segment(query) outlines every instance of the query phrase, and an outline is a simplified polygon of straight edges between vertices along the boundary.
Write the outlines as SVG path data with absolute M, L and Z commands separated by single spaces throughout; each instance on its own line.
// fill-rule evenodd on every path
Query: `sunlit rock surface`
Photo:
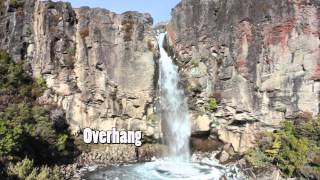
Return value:
M 211 128 L 215 135 L 219 137 L 223 142 L 232 144 L 235 151 L 241 152 L 254 145 L 255 140 L 254 133 L 278 127 L 280 121 L 286 118 L 293 119 L 302 116 L 316 116 L 319 112 L 319 102 L 320 77 L 319 68 L 320 52 L 319 47 L 320 43 L 319 34 L 320 2 L 315 0 L 233 0 L 229 1 L 219 0 L 183 0 L 172 10 L 172 19 L 167 27 L 168 35 L 168 42 L 167 49 L 176 57 L 176 61 L 180 68 L 180 73 L 184 78 L 184 85 L 189 95 L 189 108 L 196 114 L 208 113 L 212 122 Z M 209 114 L 205 109 L 209 97 L 213 97 L 219 101 L 219 106 L 216 112 Z M 196 123 L 200 118 L 195 118 Z
M 85 127 L 107 130 L 116 127 L 126 129 L 133 129 L 146 131 L 148 135 L 158 138 L 158 125 L 157 118 L 152 118 L 154 113 L 155 85 L 157 74 L 156 57 L 158 56 L 156 39 L 152 27 L 153 21 L 150 15 L 136 12 L 129 12 L 118 14 L 102 9 L 92 9 L 85 7 L 78 9 L 73 9 L 69 3 L 57 2 L 44 2 L 32 0 L 27 0 L 17 7 L 12 7 L 9 1 L 1 1 L 0 38 L 0 48 L 7 49 L 16 61 L 26 61 L 32 68 L 31 72 L 35 78 L 43 78 L 46 82 L 48 89 L 39 101 L 43 103 L 55 104 L 63 108 L 66 112 L 66 116 L 72 131 L 76 132 Z
M 316 0 L 183 0 L 173 9 L 172 18 L 167 27 L 167 35 L 166 50 L 176 57 L 175 61 L 179 68 L 182 79 L 181 84 L 187 92 L 194 132 L 211 132 L 211 136 L 231 145 L 231 149 L 237 152 L 242 152 L 255 144 L 255 133 L 276 128 L 282 119 L 314 116 L 319 113 L 320 64 L 319 15 L 320 2 Z M 23 3 L 13 6 L 9 0 L 0 1 L 0 48 L 8 50 L 15 61 L 27 62 L 34 77 L 45 79 L 48 89 L 39 102 L 60 106 L 64 109 L 71 129 L 75 133 L 85 127 L 107 130 L 114 126 L 119 128 L 144 130 L 145 135 L 159 139 L 159 118 L 155 115 L 156 87 L 158 79 L 157 57 L 159 53 L 150 15 L 133 12 L 118 14 L 102 9 L 91 9 L 87 7 L 73 9 L 69 3 L 44 2 L 33 0 L 27 0 Z M 213 96 L 218 102 L 217 111 L 208 111 L 208 99 Z

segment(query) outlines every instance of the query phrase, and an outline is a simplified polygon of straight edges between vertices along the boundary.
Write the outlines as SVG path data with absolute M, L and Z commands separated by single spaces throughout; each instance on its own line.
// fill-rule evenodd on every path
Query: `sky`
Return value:
M 150 13 L 154 20 L 154 24 L 158 23 L 159 22 L 166 21 L 170 20 L 171 14 L 171 9 L 175 7 L 180 1 L 181 0 L 63 0 L 66 1 L 71 2 L 72 6 L 76 8 L 83 6 L 96 7 L 104 8 L 112 11 L 118 13 L 122 13 L 126 11 L 138 11 L 144 13 Z

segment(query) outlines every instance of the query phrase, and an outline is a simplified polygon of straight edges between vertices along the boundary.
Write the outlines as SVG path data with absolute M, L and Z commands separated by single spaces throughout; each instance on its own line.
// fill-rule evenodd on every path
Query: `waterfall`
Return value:
M 157 36 L 160 48 L 159 71 L 159 79 L 158 83 L 159 87 L 160 103 L 160 108 L 159 113 L 161 121 L 162 126 L 162 130 L 164 135 L 163 139 L 169 148 L 169 156 L 174 159 L 184 161 L 188 161 L 190 156 L 189 147 L 189 140 L 191 132 L 191 127 L 186 99 L 184 93 L 183 89 L 179 88 L 179 80 L 178 67 L 174 64 L 172 59 L 163 48 L 163 44 L 165 39 L 166 33 L 162 33 Z
M 149 162 L 133 164 L 128 164 L 124 166 L 114 166 L 114 168 L 102 169 L 96 171 L 96 172 L 86 175 L 84 179 L 119 179 L 134 180 L 138 179 L 151 180 L 173 180 L 177 179 L 182 180 L 218 180 L 223 179 L 232 180 L 241 179 L 239 174 L 237 168 L 221 166 L 216 159 L 205 158 L 202 160 L 191 160 L 189 149 L 189 140 L 191 133 L 191 126 L 186 99 L 184 92 L 179 86 L 179 79 L 178 68 L 173 62 L 164 49 L 163 44 L 166 34 L 167 33 L 160 33 L 157 37 L 160 46 L 159 73 L 159 79 L 158 83 L 159 87 L 159 105 L 157 109 L 161 120 L 162 126 L 163 138 L 169 149 L 169 158 L 157 159 L 153 161 Z

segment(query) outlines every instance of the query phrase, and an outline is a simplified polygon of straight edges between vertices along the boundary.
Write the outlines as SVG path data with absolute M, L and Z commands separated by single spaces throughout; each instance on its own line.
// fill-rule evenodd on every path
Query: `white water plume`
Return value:
M 169 149 L 170 157 L 176 159 L 184 161 L 188 161 L 190 156 L 189 147 L 189 140 L 191 132 L 191 127 L 188 110 L 187 104 L 183 89 L 179 88 L 179 80 L 178 67 L 174 64 L 172 59 L 167 53 L 163 47 L 163 44 L 165 39 L 166 33 L 162 33 L 157 36 L 160 48 L 159 71 L 160 72 L 159 79 L 160 109 L 160 113 L 159 111 L 164 137 L 164 142 L 168 145 Z

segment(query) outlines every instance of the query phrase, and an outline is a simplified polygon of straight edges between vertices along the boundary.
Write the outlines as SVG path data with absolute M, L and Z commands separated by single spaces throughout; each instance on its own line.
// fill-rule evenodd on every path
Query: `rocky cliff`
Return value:
M 217 138 L 227 144 L 231 144 L 234 151 L 241 152 L 254 145 L 256 132 L 276 129 L 282 119 L 311 118 L 319 113 L 320 68 L 319 11 L 320 2 L 316 0 L 183 0 L 172 10 L 172 19 L 167 26 L 167 49 L 175 58 L 176 63 L 179 67 L 182 80 L 181 84 L 185 87 L 194 124 L 194 131 L 210 131 L 213 138 Z M 44 2 L 37 0 L 6 0 L 0 2 L 0 48 L 8 51 L 15 61 L 25 62 L 34 78 L 45 81 L 47 86 L 45 94 L 39 99 L 40 103 L 57 105 L 65 110 L 71 130 L 75 133 L 85 127 L 108 129 L 112 127 L 143 130 L 147 136 L 160 137 L 155 110 L 158 50 L 154 32 L 152 28 L 153 21 L 150 15 L 133 12 L 118 14 L 102 9 L 85 7 L 74 10 L 69 3 Z M 216 109 L 215 99 L 219 103 Z
M 175 57 L 180 69 L 180 73 L 184 79 L 184 84 L 189 96 L 189 105 L 197 129 L 208 131 L 210 126 L 211 134 L 225 143 L 230 143 L 235 151 L 241 152 L 254 145 L 256 132 L 277 128 L 281 120 L 288 119 L 303 118 L 315 116 L 319 113 L 320 71 L 319 67 L 320 61 L 320 33 L 319 28 L 320 24 L 320 2 L 315 0 L 187 0 L 183 0 L 172 10 L 172 19 L 167 27 L 168 37 L 168 44 L 167 48 Z M 218 108 L 212 112 L 208 112 L 208 108 L 214 97 L 218 102 Z
M 152 28 L 153 21 L 150 15 L 136 12 L 126 12 L 122 14 L 118 14 L 102 9 L 92 9 L 85 7 L 78 9 L 73 9 L 69 3 L 57 2 L 44 2 L 36 0 L 19 0 L 13 1 L 6 0 L 0 2 L 0 48 L 8 51 L 16 62 L 22 61 L 31 66 L 30 71 L 36 79 L 45 80 L 48 89 L 39 100 L 40 103 L 57 105 L 65 110 L 67 119 L 73 132 L 77 132 L 81 129 L 87 127 L 106 130 L 112 127 L 143 130 L 147 136 L 156 134 L 157 123 L 154 117 L 154 108 L 153 104 L 155 92 L 155 83 L 157 79 L 157 44 Z

